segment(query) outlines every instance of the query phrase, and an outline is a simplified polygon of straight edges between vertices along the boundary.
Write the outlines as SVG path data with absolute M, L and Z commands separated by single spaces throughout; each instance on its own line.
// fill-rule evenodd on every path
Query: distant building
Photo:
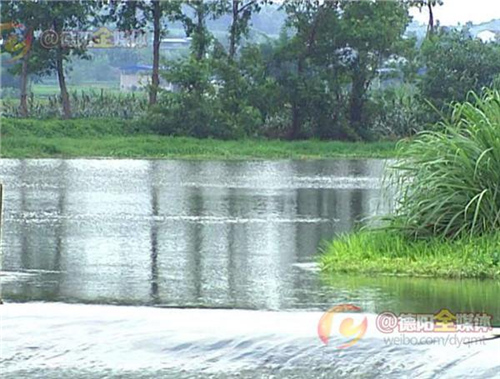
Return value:
M 164 50 L 174 50 L 186 48 L 186 49 L 190 47 L 191 41 L 191 37 L 186 37 L 188 38 L 163 38 L 161 41 L 160 48 Z
M 371 89 L 384 89 L 401 85 L 403 82 L 404 77 L 403 73 L 400 69 L 396 68 L 380 68 L 376 70 L 377 74 L 373 80 L 371 84 Z
M 144 90 L 151 82 L 152 66 L 148 65 L 128 65 L 120 68 L 120 91 L 137 91 Z M 174 91 L 175 87 L 172 83 L 168 83 L 160 78 L 160 88 L 170 91 Z
M 151 81 L 151 76 L 152 66 L 144 65 L 128 65 L 120 68 L 120 90 L 125 91 L 135 91 L 144 89 Z
M 499 36 L 500 35 L 496 32 L 489 30 L 485 30 L 481 32 L 480 31 L 477 35 L 477 38 L 486 43 L 489 42 L 494 42 L 498 40 Z

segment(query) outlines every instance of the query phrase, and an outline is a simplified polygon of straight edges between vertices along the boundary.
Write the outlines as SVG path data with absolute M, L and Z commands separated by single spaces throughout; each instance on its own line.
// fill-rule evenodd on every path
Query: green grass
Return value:
M 294 142 L 273 140 L 249 140 L 227 141 L 181 137 L 158 136 L 142 132 L 147 129 L 137 121 L 110 119 L 85 119 L 64 121 L 58 120 L 36 120 L 2 119 L 0 155 L 5 158 L 72 157 L 158 158 L 219 159 L 319 159 L 344 157 L 357 158 L 385 158 L 395 156 L 395 142 L 360 143 L 332 142 L 311 140 Z
M 407 145 L 403 147 L 394 166 L 394 174 L 400 195 L 394 214 L 389 217 L 390 227 L 399 230 L 403 233 L 420 238 L 439 236 L 455 238 L 464 234 L 479 235 L 500 229 L 500 92 L 490 90 L 481 98 L 473 94 L 469 96 L 470 101 L 453 105 L 453 116 L 436 127 L 436 130 L 421 133 Z
M 482 98 L 470 93 L 470 101 L 453 105 L 453 114 L 450 120 L 446 120 L 436 126 L 435 130 L 423 132 L 398 149 L 397 159 L 388 178 L 387 185 L 395 184 L 395 209 L 393 213 L 382 218 L 383 224 L 377 229 L 369 229 L 343 236 L 327 245 L 320 260 L 324 272 L 340 272 L 375 275 L 380 274 L 458 278 L 500 278 L 500 91 L 487 90 Z
M 343 235 L 329 243 L 323 250 L 320 260 L 321 269 L 327 273 L 342 273 L 370 275 L 381 275 L 452 278 L 489 278 L 500 279 L 500 233 L 495 233 L 478 237 L 464 237 L 452 240 L 438 237 L 418 240 L 408 238 L 395 231 L 373 230 L 363 230 L 349 235 Z
M 106 93 L 111 94 L 109 93 L 115 94 L 120 93 L 120 89 L 117 84 L 109 83 L 87 83 L 89 84 L 76 85 L 72 85 L 68 86 L 68 91 L 71 93 L 75 91 L 79 93 L 83 91 L 87 93 L 93 91 L 99 93 L 103 89 Z M 36 96 L 44 97 L 49 96 L 60 95 L 60 87 L 56 84 L 34 84 L 31 89 L 31 92 Z

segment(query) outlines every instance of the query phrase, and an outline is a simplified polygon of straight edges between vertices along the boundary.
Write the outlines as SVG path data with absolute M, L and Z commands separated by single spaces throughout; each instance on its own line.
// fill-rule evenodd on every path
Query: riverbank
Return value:
M 396 142 L 351 143 L 347 142 L 310 140 L 298 141 L 264 140 L 252 139 L 224 141 L 220 140 L 162 136 L 148 134 L 143 126 L 129 120 L 90 119 L 86 120 L 34 120 L 2 119 L 0 156 L 4 158 L 65 158 L 88 157 L 131 158 L 174 158 L 197 159 L 317 159 L 340 158 L 390 158 L 396 155 Z
M 327 273 L 342 273 L 372 275 L 382 275 L 447 278 L 482 278 L 500 279 L 500 233 L 478 237 L 449 240 L 434 238 L 427 240 L 410 240 L 394 232 L 384 231 L 367 230 L 341 236 L 328 244 L 323 250 L 323 254 L 320 258 L 320 265 L 322 270 Z

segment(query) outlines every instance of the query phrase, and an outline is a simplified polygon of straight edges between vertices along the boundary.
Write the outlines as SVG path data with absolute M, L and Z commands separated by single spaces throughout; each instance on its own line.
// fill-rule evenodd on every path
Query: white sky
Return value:
M 435 8 L 435 18 L 439 20 L 441 25 L 455 25 L 459 23 L 464 24 L 469 21 L 471 21 L 476 24 L 489 21 L 493 19 L 500 19 L 500 0 L 443 0 L 444 4 Z M 422 23 L 427 23 L 428 19 L 428 13 L 426 9 L 423 9 L 421 13 L 416 9 L 411 12 L 415 20 Z

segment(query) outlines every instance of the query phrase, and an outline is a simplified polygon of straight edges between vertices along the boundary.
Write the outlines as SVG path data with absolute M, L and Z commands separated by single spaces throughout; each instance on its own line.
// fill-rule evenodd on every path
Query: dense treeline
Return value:
M 436 26 L 432 10 L 442 2 L 436 0 L 364 1 L 360 2 L 346 1 L 293 0 L 281 2 L 286 15 L 286 24 L 279 38 L 258 44 L 249 43 L 246 39 L 253 16 L 271 1 L 266 0 L 112 1 L 103 2 L 74 1 L 70 3 L 47 1 L 2 2 L 2 18 L 22 22 L 29 33 L 50 29 L 57 32 L 74 29 L 83 30 L 106 24 L 112 24 L 123 30 L 153 30 L 153 68 L 148 93 L 148 104 L 137 107 L 136 117 L 142 117 L 153 131 L 160 134 L 229 139 L 260 136 L 295 139 L 311 138 L 349 140 L 368 140 L 408 136 L 435 122 L 442 114 L 447 113 L 450 102 L 464 100 L 470 91 L 493 85 L 500 72 L 500 47 L 472 38 L 466 30 L 449 30 Z M 56 45 L 54 49 L 44 49 L 35 37 L 29 52 L 20 59 L 14 70 L 20 76 L 21 90 L 19 110 L 10 114 L 25 117 L 31 116 L 26 85 L 28 75 L 57 74 L 61 94 L 57 102 L 63 118 L 94 116 L 91 109 L 97 109 L 101 117 L 106 106 L 88 106 L 85 113 L 81 111 L 82 100 L 69 96 L 65 78 L 65 65 L 73 56 L 88 57 L 86 49 Z M 162 62 L 159 44 L 172 22 L 181 23 L 191 40 L 190 53 L 181 59 Z M 427 38 L 423 42 L 404 35 L 410 20 L 410 7 L 426 8 L 430 14 Z M 231 17 L 227 41 L 221 42 L 208 30 L 207 23 L 221 17 Z M 127 108 L 127 100 L 100 100 L 104 104 L 111 104 L 110 116 L 121 114 L 117 107 Z M 161 77 L 175 89 L 170 91 L 161 89 Z M 127 113 L 137 104 L 133 98 Z

